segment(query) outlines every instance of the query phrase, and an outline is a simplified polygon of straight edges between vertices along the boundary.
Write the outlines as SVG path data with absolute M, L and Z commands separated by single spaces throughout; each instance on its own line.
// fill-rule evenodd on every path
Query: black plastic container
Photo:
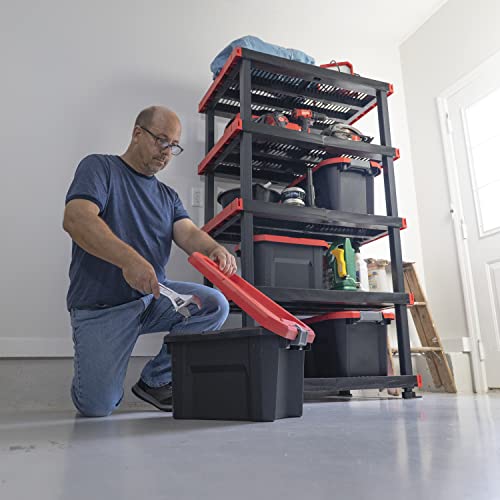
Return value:
M 306 354 L 305 365 L 305 377 L 312 378 L 347 377 L 360 376 L 387 376 L 387 326 L 395 316 L 391 313 L 371 311 L 341 311 L 303 320 L 307 324 L 312 327 L 316 335 L 314 343 Z
M 259 286 L 266 286 L 290 288 L 324 289 L 324 254 L 329 246 L 326 241 L 301 238 L 286 237 L 271 235 L 255 235 L 254 240 L 254 285 Z M 238 246 L 236 250 L 239 256 Z
M 260 184 L 253 184 L 253 196 L 255 200 L 278 203 L 280 199 L 280 194 L 279 192 L 264 186 Z M 220 193 L 217 199 L 218 203 L 225 207 L 229 204 L 234 200 L 241 197 L 240 188 L 234 188 Z
M 349 159 L 351 158 L 329 158 L 321 162 L 313 169 L 313 180 L 315 192 L 315 205 L 320 208 L 365 214 L 374 214 L 374 177 L 381 173 L 381 166 L 374 161 Z M 296 180 L 293 184 L 305 188 L 305 177 Z
M 172 355 L 173 371 L 174 419 L 205 419 L 271 421 L 282 418 L 302 416 L 303 396 L 304 350 L 291 348 L 289 341 L 263 328 L 246 328 L 198 334 L 172 333 L 165 338 Z

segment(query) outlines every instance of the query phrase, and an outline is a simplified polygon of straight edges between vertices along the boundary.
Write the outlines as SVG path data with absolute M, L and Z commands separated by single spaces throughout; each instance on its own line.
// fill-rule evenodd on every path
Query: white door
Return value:
M 470 266 L 479 320 L 480 336 L 482 342 L 488 388 L 500 388 L 500 56 L 481 68 L 480 72 L 464 87 L 448 99 L 449 132 L 452 136 L 464 219 L 463 234 L 468 246 L 470 257 Z

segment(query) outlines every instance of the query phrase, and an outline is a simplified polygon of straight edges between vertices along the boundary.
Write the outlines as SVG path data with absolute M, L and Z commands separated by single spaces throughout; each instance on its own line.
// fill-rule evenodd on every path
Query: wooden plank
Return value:
M 404 263 L 405 288 L 410 292 L 414 294 L 415 300 L 418 306 L 410 308 L 412 315 L 422 346 L 421 351 L 411 351 L 414 352 L 423 352 L 426 356 L 430 372 L 434 382 L 437 387 L 444 387 L 447 392 L 456 393 L 456 387 L 453 375 L 448 363 L 443 347 L 429 309 L 426 298 L 416 273 L 414 263 Z
M 421 288 L 415 280 L 413 263 L 403 263 L 405 287 L 406 293 L 413 293 L 416 302 L 420 303 L 425 302 L 425 298 L 423 296 Z M 421 319 L 417 312 L 419 308 L 410 307 L 411 314 L 422 346 L 426 347 L 430 347 L 428 339 L 425 333 L 425 329 Z M 442 387 L 443 383 L 440 376 L 438 368 L 433 360 L 427 359 L 430 372 L 435 386 L 438 387 Z
M 405 280 L 408 286 L 408 291 L 414 294 L 415 302 L 426 302 L 426 300 L 419 282 L 418 281 L 413 263 L 404 263 L 403 265 Z
M 437 334 L 435 326 L 431 316 L 430 315 L 428 308 L 411 308 L 412 317 L 415 319 L 416 318 L 422 326 L 422 331 L 418 333 L 423 346 L 438 347 L 442 348 L 440 340 Z
M 443 350 L 439 347 L 412 347 L 411 350 L 412 353 L 417 353 L 438 352 L 443 352 Z M 392 353 L 394 354 L 398 352 L 398 348 L 392 348 Z
M 420 314 L 419 315 L 420 310 L 416 308 L 415 309 L 411 308 L 412 317 L 418 334 L 423 347 L 439 347 L 434 345 L 429 336 L 430 333 L 428 329 L 429 325 L 425 325 L 423 320 Z M 442 378 L 439 371 L 439 366 L 437 365 L 437 361 L 433 358 L 431 359 L 427 358 L 429 368 L 434 383 L 436 387 L 440 387 L 444 386 Z

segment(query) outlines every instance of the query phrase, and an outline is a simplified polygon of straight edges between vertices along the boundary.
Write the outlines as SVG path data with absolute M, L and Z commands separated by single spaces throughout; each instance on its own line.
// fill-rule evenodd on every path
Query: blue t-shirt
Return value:
M 118 156 L 94 154 L 83 159 L 76 170 L 75 176 L 66 197 L 66 203 L 75 198 L 90 200 L 100 208 L 99 214 L 116 236 L 133 248 L 153 266 L 160 282 L 165 280 L 165 267 L 170 255 L 173 236 L 173 226 L 176 221 L 189 217 L 179 197 L 175 191 L 161 182 L 154 176 L 146 176 L 137 172 Z M 73 241 L 72 252 L 72 259 L 69 272 L 70 285 L 67 297 L 67 309 L 91 307 L 103 305 L 114 306 L 135 300 L 144 295 L 129 286 L 123 277 L 121 269 L 88 253 Z

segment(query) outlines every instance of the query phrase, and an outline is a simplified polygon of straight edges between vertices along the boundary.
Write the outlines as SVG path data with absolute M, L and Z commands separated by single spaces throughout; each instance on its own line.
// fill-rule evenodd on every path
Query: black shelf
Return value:
M 368 388 L 403 387 L 403 398 L 414 398 L 413 388 L 418 384 L 418 377 L 412 375 L 411 355 L 407 311 L 409 296 L 405 293 L 400 230 L 406 226 L 405 220 L 398 217 L 394 162 L 399 156 L 398 150 L 392 147 L 387 97 L 394 92 L 390 84 L 297 62 L 244 49 L 236 48 L 201 102 L 198 110 L 206 115 L 206 130 L 205 157 L 198 169 L 199 174 L 205 176 L 205 230 L 220 241 L 241 244 L 241 273 L 244 280 L 254 283 L 254 235 L 259 233 L 316 238 L 328 241 L 337 236 L 349 237 L 363 244 L 387 235 L 390 251 L 394 294 L 301 289 L 261 288 L 264 293 L 296 314 L 313 315 L 338 309 L 370 309 L 394 307 L 401 377 L 359 377 L 320 379 L 317 386 L 326 384 L 335 391 Z M 253 200 L 252 183 L 258 178 L 288 184 L 325 159 L 340 156 L 375 161 L 381 165 L 383 174 L 387 217 L 347 213 L 307 207 L 292 207 Z M 314 125 L 325 126 L 334 120 L 352 123 L 377 106 L 380 145 L 341 140 L 316 133 L 307 133 L 256 123 L 252 116 L 274 111 L 288 113 L 295 108 L 306 108 L 328 115 L 327 121 Z M 215 217 L 215 177 L 239 178 L 241 187 L 241 199 L 235 200 Z M 217 115 L 233 117 L 221 139 L 215 145 L 215 119 Z M 242 326 L 253 326 L 254 320 L 246 314 L 242 314 Z
M 304 390 L 307 393 L 322 392 L 334 392 L 349 390 L 370 389 L 403 388 L 410 390 L 420 385 L 419 379 L 419 375 L 402 375 L 398 376 L 376 376 L 354 377 L 320 378 L 304 378 Z M 413 394 L 409 397 L 414 397 L 414 394 L 408 391 L 403 397 Z
M 241 217 L 244 211 L 253 214 L 254 234 L 271 234 L 275 235 L 319 239 L 329 242 L 336 236 L 349 237 L 364 244 L 387 235 L 388 228 L 392 227 L 401 229 L 407 226 L 404 218 L 350 213 L 309 207 L 299 207 L 253 200 L 246 200 L 236 199 L 213 219 L 206 224 L 203 229 L 214 238 L 221 242 L 230 243 L 239 243 L 241 239 Z
M 391 84 L 298 62 L 246 49 L 235 49 L 229 60 L 200 103 L 199 111 L 203 113 L 212 109 L 217 116 L 232 117 L 240 111 L 240 87 L 239 76 L 241 61 L 245 59 L 251 61 L 251 77 L 252 81 L 251 96 L 251 111 L 255 116 L 274 111 L 280 111 L 288 114 L 294 108 L 310 109 L 327 115 L 328 121 L 316 122 L 315 127 L 323 128 L 335 121 L 353 123 L 377 105 L 376 96 L 377 89 L 383 91 L 390 95 L 393 91 Z
M 309 316 L 322 314 L 349 309 L 356 310 L 380 310 L 392 308 L 397 304 L 409 305 L 411 301 L 410 296 L 406 293 L 372 292 L 311 289 L 303 289 L 268 287 L 258 287 L 259 290 L 293 314 L 298 315 Z M 232 303 L 231 308 L 232 312 L 241 311 Z
M 241 140 L 243 132 L 250 132 L 252 136 L 252 166 L 254 178 L 288 184 L 298 177 L 304 175 L 308 167 L 313 167 L 326 158 L 345 156 L 354 159 L 373 160 L 381 163 L 383 156 L 398 157 L 399 153 L 395 148 L 353 141 L 342 140 L 332 137 L 295 131 L 249 121 L 244 121 L 237 118 L 228 128 L 225 133 L 200 164 L 198 168 L 198 174 L 215 174 L 221 177 L 240 178 L 240 152 Z

